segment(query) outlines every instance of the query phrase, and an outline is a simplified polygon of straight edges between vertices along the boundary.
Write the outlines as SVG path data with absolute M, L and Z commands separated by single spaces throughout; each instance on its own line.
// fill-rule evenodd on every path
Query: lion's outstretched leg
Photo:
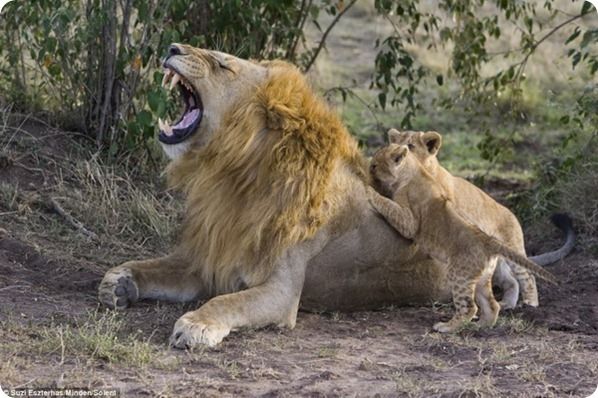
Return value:
M 512 309 L 516 307 L 519 296 L 519 284 L 513 273 L 509 264 L 504 258 L 499 258 L 493 279 L 498 286 L 502 289 L 502 298 L 500 304 L 502 309 Z
M 203 285 L 198 275 L 192 271 L 188 263 L 177 256 L 172 255 L 160 258 L 140 261 L 130 261 L 108 270 L 100 284 L 98 293 L 100 302 L 111 308 L 123 309 L 140 299 L 157 299 L 171 301 L 188 301 L 201 296 Z
M 301 294 L 305 277 L 307 262 L 325 246 L 327 238 L 322 236 L 288 250 L 286 254 L 279 261 L 271 276 L 263 284 L 235 293 L 218 296 L 210 300 L 197 310 L 186 313 L 175 324 L 170 340 L 171 347 L 180 348 L 188 348 L 198 345 L 216 346 L 219 342 L 233 330 L 244 327 L 261 327 L 273 324 L 282 327 L 294 328 Z

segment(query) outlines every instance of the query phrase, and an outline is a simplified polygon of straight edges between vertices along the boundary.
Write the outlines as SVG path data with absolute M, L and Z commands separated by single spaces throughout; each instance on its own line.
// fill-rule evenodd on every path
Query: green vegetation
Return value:
M 513 186 L 526 188 L 526 192 L 509 194 L 505 198 L 524 220 L 543 218 L 551 211 L 570 208 L 572 192 L 583 192 L 570 186 L 577 177 L 592 182 L 596 172 L 595 140 L 598 57 L 598 30 L 589 22 L 597 15 L 589 2 L 556 0 L 517 2 L 498 0 L 441 0 L 434 4 L 412 0 L 237 1 L 169 0 L 165 2 L 129 0 L 42 0 L 7 4 L 0 22 L 0 88 L 12 111 L 35 112 L 66 129 L 79 131 L 95 140 L 102 160 L 108 168 L 115 164 L 127 164 L 126 158 L 133 155 L 137 161 L 155 163 L 154 135 L 157 118 L 176 112 L 167 92 L 158 85 L 162 78 L 159 61 L 171 41 L 218 49 L 246 58 L 291 60 L 305 71 L 319 69 L 318 83 L 329 100 L 337 100 L 347 126 L 367 148 L 383 144 L 385 130 L 391 127 L 438 130 L 446 136 L 441 158 L 450 170 L 484 185 L 507 179 Z M 159 202 L 117 182 L 115 188 L 127 190 L 139 207 L 131 210 L 137 225 L 159 234 L 170 221 L 161 215 Z M 351 55 L 340 59 L 322 50 L 334 48 L 335 37 L 349 38 L 345 47 L 353 48 Z M 112 198 L 104 197 L 100 217 L 110 217 Z M 591 210 L 576 216 L 594 220 Z M 112 177 L 102 176 L 93 185 Z
M 170 42 L 180 42 L 217 49 L 247 58 L 253 57 L 261 59 L 282 58 L 310 67 L 321 48 L 306 48 L 302 29 L 308 19 L 316 19 L 321 11 L 333 14 L 342 12 L 329 0 L 320 2 L 264 1 L 130 0 L 40 0 L 28 2 L 12 2 L 5 7 L 0 24 L 0 86 L 7 100 L 26 110 L 42 111 L 57 115 L 57 122 L 66 127 L 77 129 L 94 138 L 98 147 L 106 150 L 112 155 L 136 148 L 147 148 L 147 142 L 152 140 L 157 119 L 173 110 L 166 91 L 158 85 L 162 79 L 161 58 Z

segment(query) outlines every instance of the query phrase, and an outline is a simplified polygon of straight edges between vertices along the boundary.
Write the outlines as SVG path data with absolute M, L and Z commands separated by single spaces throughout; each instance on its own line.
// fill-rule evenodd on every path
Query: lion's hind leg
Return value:
M 512 264 L 512 268 L 514 272 L 516 280 L 517 279 L 521 287 L 521 291 L 522 299 L 523 303 L 534 307 L 538 307 L 539 303 L 537 287 L 535 278 L 529 271 L 517 264 Z
M 176 256 L 172 255 L 165 257 L 141 261 L 130 261 L 107 271 L 99 286 L 98 295 L 101 303 L 111 308 L 122 309 L 141 299 L 154 299 L 179 302 L 186 301 L 201 297 L 201 293 L 205 291 L 199 275 L 193 272 L 188 263 Z
M 519 283 L 513 274 L 510 264 L 504 258 L 499 258 L 498 263 L 493 278 L 493 283 L 498 286 L 499 286 L 502 291 L 502 298 L 500 304 L 501 308 L 506 309 L 512 309 L 516 307 L 518 301 L 520 288 L 519 287 Z

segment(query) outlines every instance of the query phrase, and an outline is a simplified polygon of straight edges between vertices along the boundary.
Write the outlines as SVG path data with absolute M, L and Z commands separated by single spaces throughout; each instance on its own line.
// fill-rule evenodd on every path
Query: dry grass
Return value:
M 81 359 L 87 362 L 101 361 L 113 364 L 142 368 L 154 363 L 156 359 L 157 347 L 149 342 L 139 338 L 139 333 L 131 333 L 125 330 L 126 322 L 120 313 L 112 312 L 100 313 L 91 311 L 87 316 L 73 320 L 73 324 L 52 321 L 49 325 L 30 328 L 14 321 L 8 322 L 4 332 L 22 336 L 15 341 L 3 340 L 4 352 L 8 349 L 14 352 L 26 352 L 44 357 L 49 356 L 56 358 L 59 365 Z
M 164 192 L 156 194 L 148 190 L 148 185 L 136 183 L 135 178 L 128 174 L 126 170 L 118 170 L 113 166 L 107 166 L 97 156 L 90 159 L 78 162 L 73 168 L 73 176 L 79 185 L 79 189 L 70 193 L 69 202 L 83 204 L 79 209 L 80 216 L 91 225 L 112 236 L 135 236 L 147 238 L 154 236 L 161 240 L 169 238 L 175 228 L 177 215 L 181 208 L 179 202 L 175 201 L 170 193 Z

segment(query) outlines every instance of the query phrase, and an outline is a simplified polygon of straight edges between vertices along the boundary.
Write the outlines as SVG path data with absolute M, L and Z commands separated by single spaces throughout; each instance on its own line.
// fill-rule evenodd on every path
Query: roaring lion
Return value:
M 217 344 L 234 329 L 269 325 L 294 327 L 300 301 L 303 308 L 313 310 L 352 310 L 374 308 L 390 304 L 414 304 L 450 298 L 444 267 L 415 249 L 409 240 L 403 238 L 369 205 L 367 191 L 367 165 L 356 144 L 335 113 L 315 94 L 301 73 L 292 65 L 279 61 L 257 63 L 240 59 L 224 53 L 173 43 L 164 62 L 166 70 L 163 85 L 180 89 L 184 105 L 183 115 L 173 125 L 161 120 L 159 139 L 165 152 L 172 160 L 168 168 L 169 181 L 186 195 L 186 211 L 180 241 L 170 255 L 156 259 L 128 262 L 108 270 L 99 287 L 99 300 L 109 307 L 123 308 L 140 299 L 156 299 L 174 301 L 210 299 L 198 309 L 185 314 L 176 322 L 170 341 L 177 348 Z

